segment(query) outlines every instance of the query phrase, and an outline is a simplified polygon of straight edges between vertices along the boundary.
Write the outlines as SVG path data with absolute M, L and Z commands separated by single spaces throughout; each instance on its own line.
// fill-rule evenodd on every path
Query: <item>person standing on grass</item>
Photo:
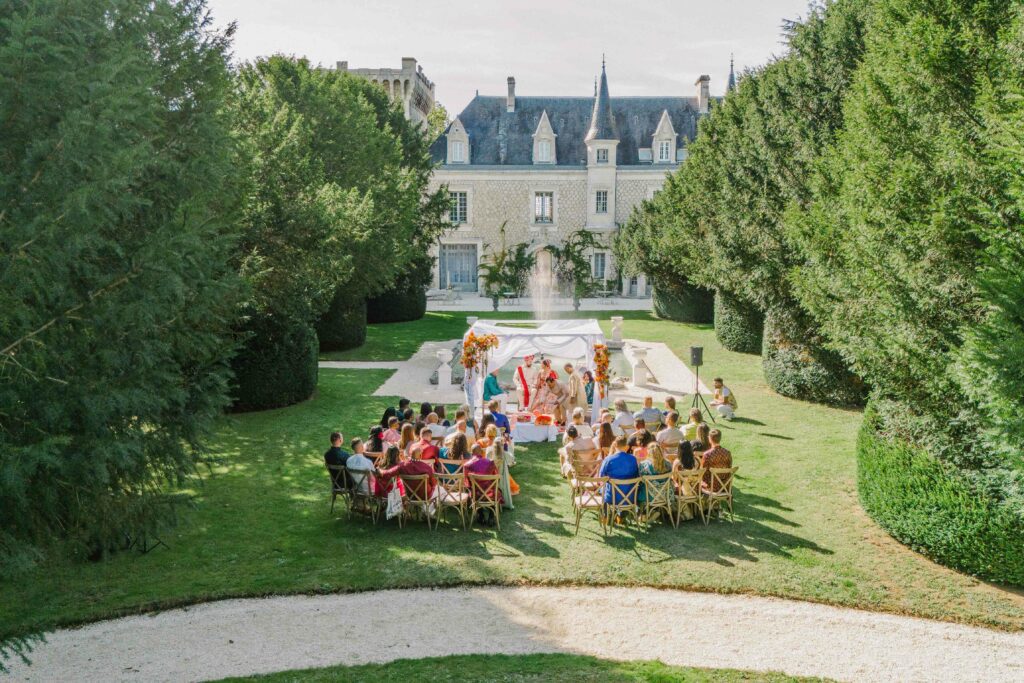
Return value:
M 587 406 L 594 405 L 594 400 L 595 380 L 592 371 L 589 369 L 583 372 L 582 379 L 587 402 Z
M 565 384 L 568 397 L 565 406 L 566 413 L 570 415 L 578 408 L 585 411 L 587 407 L 587 401 L 583 381 L 579 373 L 575 369 L 572 363 L 567 363 L 563 366 L 566 373 L 566 380 Z

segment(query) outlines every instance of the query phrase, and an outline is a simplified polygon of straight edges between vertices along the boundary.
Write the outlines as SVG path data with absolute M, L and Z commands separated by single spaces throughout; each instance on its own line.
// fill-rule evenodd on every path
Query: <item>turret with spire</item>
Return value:
M 730 68 L 727 86 L 727 93 L 732 92 L 736 90 L 736 79 L 734 69 L 734 55 L 731 54 L 730 59 Z
M 604 59 L 602 56 L 602 70 L 598 89 L 595 98 L 590 128 L 585 138 L 587 142 L 594 140 L 619 140 L 611 106 Z

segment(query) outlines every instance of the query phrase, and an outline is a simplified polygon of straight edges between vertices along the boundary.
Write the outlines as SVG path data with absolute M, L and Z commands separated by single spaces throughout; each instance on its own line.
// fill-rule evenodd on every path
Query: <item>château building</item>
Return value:
M 604 63 L 592 97 L 538 97 L 517 95 L 514 77 L 508 77 L 506 96 L 477 96 L 456 116 L 442 136 L 432 144 L 431 153 L 438 166 L 432 178 L 433 188 L 446 185 L 452 197 L 451 227 L 438 242 L 433 287 L 479 291 L 478 263 L 491 248 L 499 248 L 501 227 L 505 226 L 507 244 L 529 243 L 536 252 L 560 244 L 569 234 L 584 228 L 595 233 L 607 247 L 619 226 L 625 223 L 634 207 L 657 192 L 668 175 L 687 159 L 688 147 L 697 134 L 698 122 L 712 107 L 709 76 L 699 76 L 693 96 L 611 97 Z M 616 284 L 615 265 L 608 247 L 590 254 L 593 274 L 609 290 Z M 644 275 L 624 279 L 621 286 L 624 296 L 648 295 L 651 287 Z M 734 78 L 731 68 L 729 86 L 733 88 Z
M 371 68 L 349 69 L 347 61 L 338 61 L 335 68 L 340 72 L 347 72 L 374 82 L 380 84 L 392 99 L 402 103 L 405 117 L 414 123 L 426 124 L 427 119 L 434 106 L 435 85 L 426 76 L 415 58 L 406 57 L 401 59 L 401 68 Z

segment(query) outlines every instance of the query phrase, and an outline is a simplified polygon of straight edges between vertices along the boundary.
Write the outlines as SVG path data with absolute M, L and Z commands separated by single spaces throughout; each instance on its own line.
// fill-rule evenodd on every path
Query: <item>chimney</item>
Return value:
M 710 97 L 709 90 L 710 77 L 707 75 L 701 75 L 696 82 L 697 90 L 698 112 L 702 114 L 708 113 Z
M 515 77 L 509 76 L 507 80 L 508 87 L 507 102 L 507 112 L 512 114 L 515 110 Z

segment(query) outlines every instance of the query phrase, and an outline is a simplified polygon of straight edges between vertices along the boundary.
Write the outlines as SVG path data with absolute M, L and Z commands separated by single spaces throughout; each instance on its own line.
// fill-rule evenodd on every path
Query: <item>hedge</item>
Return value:
M 317 339 L 314 329 L 309 324 L 297 324 L 266 317 L 251 319 L 244 329 L 247 337 L 232 362 L 235 378 L 232 386 L 233 410 L 238 412 L 261 410 L 286 406 L 305 400 L 311 396 L 317 384 L 318 368 Z
M 383 323 L 402 322 L 418 320 L 424 316 L 427 305 L 425 281 L 429 282 L 431 265 L 429 261 L 426 265 L 426 280 L 421 269 L 417 268 L 401 275 L 393 286 L 379 295 L 366 300 L 366 317 L 368 323 Z
M 762 350 L 763 338 L 764 316 L 757 308 L 738 299 L 734 296 L 719 290 L 715 293 L 714 306 L 714 325 L 717 338 L 725 349 L 736 352 L 754 354 L 760 354 Z
M 863 405 L 866 397 L 866 388 L 858 376 L 850 372 L 839 355 L 823 347 L 821 338 L 813 331 L 813 324 L 803 316 L 788 311 L 772 310 L 765 315 L 762 351 L 762 367 L 767 382 L 772 389 L 781 395 L 830 405 L 847 406 Z
M 898 541 L 942 564 L 988 580 L 1024 586 L 1024 518 L 1020 513 L 974 490 L 956 468 L 943 464 L 923 449 L 896 441 L 882 434 L 880 409 L 872 401 L 867 408 L 857 444 L 858 490 L 864 508 L 874 520 Z
M 659 279 L 653 288 L 652 299 L 654 312 L 657 317 L 680 322 L 701 323 L 711 323 L 714 317 L 714 293 L 684 280 Z
M 328 308 L 317 322 L 316 327 L 321 352 L 340 351 L 358 347 L 364 343 L 366 338 L 367 310 L 366 300 L 361 297 L 353 300 L 344 291 L 339 290 Z

